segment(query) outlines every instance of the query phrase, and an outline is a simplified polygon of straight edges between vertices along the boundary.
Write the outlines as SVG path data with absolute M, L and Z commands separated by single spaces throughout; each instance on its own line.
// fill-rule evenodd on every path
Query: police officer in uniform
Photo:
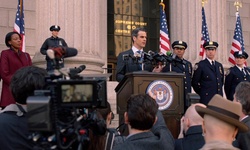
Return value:
M 242 51 L 237 51 L 239 52 L 234 52 L 234 54 L 236 65 L 230 68 L 229 69 L 226 74 L 225 81 L 224 90 L 227 97 L 227 99 L 232 100 L 234 99 L 233 96 L 234 95 L 236 86 L 242 81 L 250 81 L 250 69 L 246 67 L 244 67 L 245 62 L 248 57 L 248 55 L 247 53 Z
M 222 64 L 217 61 L 213 60 L 215 59 L 216 50 L 218 46 L 218 44 L 219 43 L 210 41 L 211 42 L 206 42 L 202 45 L 205 49 L 206 55 L 206 59 L 202 60 L 198 63 L 195 64 L 194 68 L 194 72 L 192 80 L 192 85 L 194 90 L 200 97 L 200 102 L 206 105 L 207 105 L 210 100 L 215 94 L 219 94 L 223 97 L 223 92 L 222 88 L 224 79 L 224 70 Z
M 167 65 L 163 68 L 162 72 L 166 72 L 173 71 L 178 73 L 182 73 L 185 74 L 184 79 L 184 110 L 185 110 L 189 107 L 189 103 L 186 99 L 186 97 L 187 93 L 191 93 L 191 89 L 192 71 L 192 64 L 188 61 L 183 58 L 185 51 L 187 48 L 187 43 L 183 41 L 176 41 L 172 43 L 173 55 L 176 55 L 175 59 L 177 60 L 179 60 Z
M 48 57 L 46 51 L 47 53 L 47 50 L 51 48 L 60 46 L 64 47 L 68 47 L 68 46 L 64 39 L 63 38 L 59 38 L 58 35 L 58 34 L 60 30 L 60 26 L 56 25 L 52 25 L 50 28 L 51 33 L 52 31 L 52 35 L 51 37 L 46 39 L 40 49 L 40 52 L 44 55 L 46 55 L 47 66 L 46 69 L 47 71 L 54 70 L 53 66 L 55 65 L 53 61 L 54 60 L 52 60 Z M 60 64 L 60 68 L 64 67 L 64 65 L 63 58 L 62 58 L 59 63 Z

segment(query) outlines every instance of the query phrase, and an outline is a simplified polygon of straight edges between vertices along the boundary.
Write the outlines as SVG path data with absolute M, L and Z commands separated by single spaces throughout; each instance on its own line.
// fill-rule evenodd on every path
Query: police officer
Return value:
M 217 61 L 213 60 L 215 59 L 216 49 L 218 48 L 218 44 L 219 43 L 210 41 L 211 42 L 205 42 L 203 45 L 204 48 L 206 53 L 206 59 L 202 60 L 198 63 L 195 64 L 193 77 L 192 80 L 192 85 L 194 90 L 200 97 L 200 102 L 206 105 L 207 105 L 210 100 L 215 94 L 219 94 L 223 96 L 222 85 L 223 87 L 224 75 L 224 70 L 222 64 Z
M 175 59 L 179 61 L 176 61 L 171 64 L 166 65 L 163 69 L 162 72 L 166 72 L 173 71 L 178 73 L 182 73 L 185 74 L 184 79 L 184 107 L 185 111 L 189 106 L 189 102 L 186 99 L 186 97 L 187 93 L 191 93 L 191 88 L 192 70 L 192 64 L 188 61 L 183 58 L 185 51 L 187 48 L 187 43 L 183 41 L 176 41 L 172 43 L 173 55 L 176 55 Z
M 44 55 L 46 55 L 47 67 L 46 69 L 47 71 L 54 70 L 54 67 L 52 67 L 56 64 L 53 64 L 53 60 L 50 59 L 47 55 L 47 53 L 46 53 L 49 48 L 57 47 L 60 46 L 64 47 L 68 47 L 68 46 L 64 39 L 63 38 L 59 38 L 58 35 L 58 34 L 60 30 L 60 26 L 56 25 L 52 25 L 49 30 L 52 32 L 52 36 L 51 37 L 46 39 L 43 44 L 41 48 L 40 47 L 40 52 Z M 63 58 L 62 58 L 59 63 L 60 64 L 60 68 L 64 67 Z
M 229 69 L 226 74 L 225 81 L 224 90 L 228 100 L 233 100 L 233 94 L 234 96 L 236 86 L 242 81 L 250 81 L 250 69 L 244 66 L 245 63 L 247 58 L 248 58 L 248 54 L 247 53 L 242 51 L 237 51 L 239 52 L 234 52 L 234 54 L 236 65 L 230 68 Z

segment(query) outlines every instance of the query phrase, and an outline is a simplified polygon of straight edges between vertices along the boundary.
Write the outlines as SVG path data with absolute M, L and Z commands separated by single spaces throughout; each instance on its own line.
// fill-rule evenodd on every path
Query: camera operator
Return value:
M 44 78 L 47 74 L 46 70 L 38 67 L 33 66 L 29 66 L 20 69 L 16 71 L 11 80 L 10 87 L 13 97 L 17 104 L 10 104 L 4 109 L 0 112 L 0 142 L 1 144 L 0 149 L 9 150 L 27 150 L 32 148 L 32 143 L 28 139 L 28 133 L 29 135 L 28 128 L 26 112 L 27 112 L 26 98 L 34 94 L 34 90 L 38 90 L 43 88 L 45 86 L 45 82 Z

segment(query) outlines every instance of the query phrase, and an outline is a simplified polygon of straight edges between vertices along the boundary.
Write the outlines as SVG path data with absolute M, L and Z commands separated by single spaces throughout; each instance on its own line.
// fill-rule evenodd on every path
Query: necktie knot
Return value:
M 244 75 L 245 75 L 245 72 L 243 67 L 241 70 Z
M 212 61 L 212 65 L 215 65 L 214 61 Z

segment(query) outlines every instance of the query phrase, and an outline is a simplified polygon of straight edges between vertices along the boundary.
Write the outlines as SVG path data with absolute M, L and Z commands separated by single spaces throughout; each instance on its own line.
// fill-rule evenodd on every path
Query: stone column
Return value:
M 36 48 L 37 51 L 33 59 L 33 64 L 44 67 L 46 63 L 44 59 L 46 57 L 40 53 L 40 48 L 45 39 L 51 36 L 51 33 L 48 28 L 52 25 L 59 25 L 61 29 L 58 36 L 64 38 L 67 43 L 69 47 L 75 47 L 78 51 L 78 55 L 74 57 L 68 58 L 65 59 L 65 67 L 77 67 L 83 64 L 87 66 L 83 73 L 103 73 L 102 67 L 107 64 L 107 2 L 104 0 L 93 0 L 89 1 L 81 0 L 37 0 L 36 5 L 36 13 L 37 17 L 36 18 L 36 43 L 37 47 Z
M 175 0 L 170 2 L 171 21 L 170 28 L 171 36 L 170 38 L 171 42 L 178 40 L 182 40 L 188 42 L 188 48 L 184 56 L 187 60 L 191 61 L 193 65 L 202 59 L 199 55 L 201 38 L 201 36 L 202 12 L 201 14 L 202 7 L 201 0 L 190 1 L 188 0 Z M 227 48 L 227 43 L 226 39 L 227 35 L 226 26 L 226 1 L 220 0 L 208 0 L 208 3 L 205 3 L 205 8 L 204 6 L 205 11 L 207 24 L 210 37 L 210 40 L 216 41 L 220 44 L 216 54 L 217 58 L 216 59 L 224 65 L 228 65 L 228 55 L 224 55 L 230 52 Z

